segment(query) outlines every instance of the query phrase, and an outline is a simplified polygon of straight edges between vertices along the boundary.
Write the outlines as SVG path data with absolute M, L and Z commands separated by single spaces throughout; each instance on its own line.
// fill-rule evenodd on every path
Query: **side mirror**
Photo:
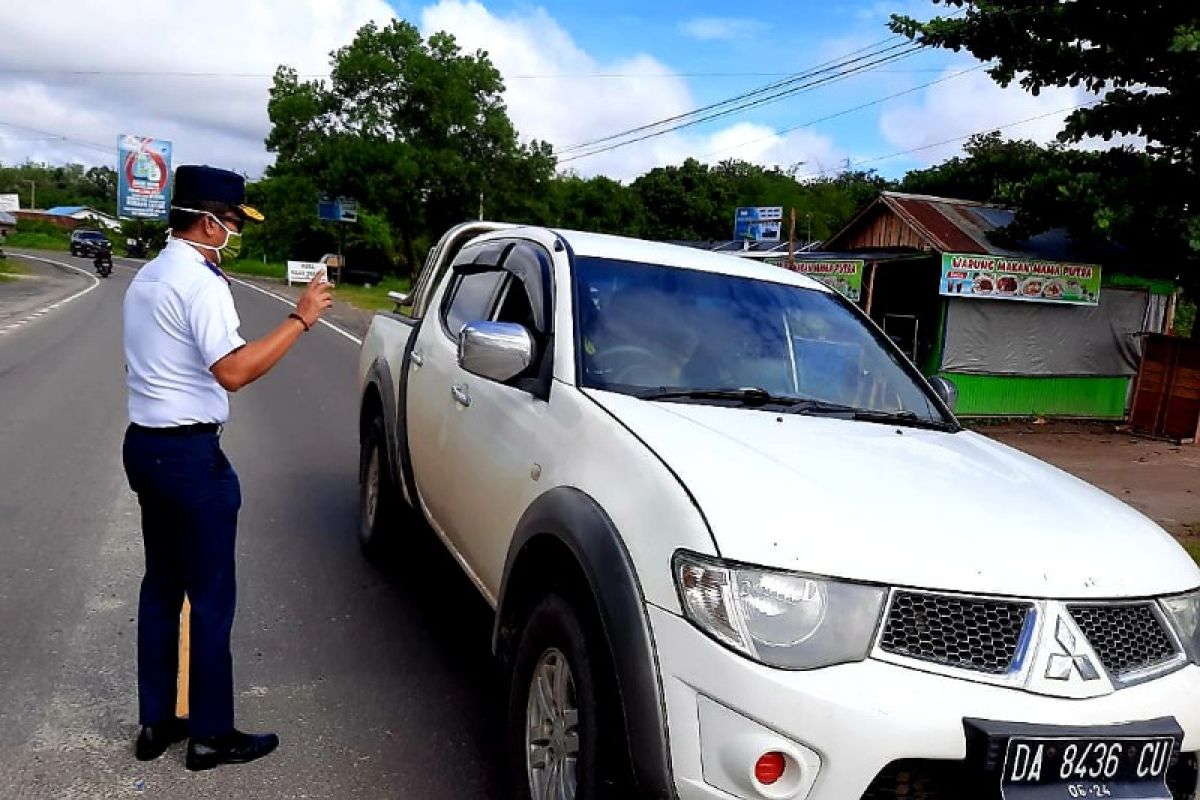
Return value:
M 515 323 L 473 322 L 462 327 L 459 341 L 458 362 L 461 368 L 472 374 L 498 382 L 506 382 L 524 372 L 534 361 L 536 348 L 532 335 L 524 326 Z
M 939 376 L 934 376 L 929 378 L 929 382 L 934 391 L 951 412 L 955 412 L 957 405 L 959 392 L 955 384 L 946 378 Z

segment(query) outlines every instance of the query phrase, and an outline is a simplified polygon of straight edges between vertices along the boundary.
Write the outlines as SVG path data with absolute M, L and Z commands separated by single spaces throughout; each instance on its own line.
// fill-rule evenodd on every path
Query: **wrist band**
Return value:
M 293 312 L 288 315 L 288 319 L 294 319 L 300 322 L 306 332 L 311 331 L 311 326 L 297 313 Z

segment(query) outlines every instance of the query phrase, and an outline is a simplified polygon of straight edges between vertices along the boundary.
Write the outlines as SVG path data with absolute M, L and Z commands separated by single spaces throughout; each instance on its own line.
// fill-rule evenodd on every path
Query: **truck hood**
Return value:
M 953 433 L 726 407 L 646 401 L 624 395 L 588 390 L 588 395 L 611 413 L 661 458 L 690 492 L 709 523 L 720 556 L 731 560 L 840 578 L 910 587 L 1052 599 L 1141 597 L 1183 592 L 1200 586 L 1200 570 L 1175 541 L 1151 520 L 1104 492 L 1030 456 L 968 431 Z

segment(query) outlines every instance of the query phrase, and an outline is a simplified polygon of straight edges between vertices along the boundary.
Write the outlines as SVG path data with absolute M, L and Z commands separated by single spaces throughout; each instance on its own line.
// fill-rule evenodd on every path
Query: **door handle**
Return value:
M 412 365 L 416 368 L 423 366 L 424 360 L 422 355 L 419 351 L 413 350 L 410 354 L 410 358 Z
M 471 400 L 466 384 L 453 384 L 450 390 L 451 395 L 456 403 L 466 408 L 471 406 Z

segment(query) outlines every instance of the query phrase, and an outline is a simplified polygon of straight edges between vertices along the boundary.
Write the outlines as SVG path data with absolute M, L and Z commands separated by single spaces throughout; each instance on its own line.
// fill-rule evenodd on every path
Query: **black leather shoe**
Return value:
M 186 769 L 196 771 L 211 769 L 223 764 L 247 763 L 268 755 L 277 748 L 279 741 L 277 734 L 247 734 L 235 730 L 222 736 L 199 739 L 192 738 L 188 746 L 186 760 Z
M 139 761 L 150 761 L 158 758 L 173 744 L 188 738 L 189 734 L 189 724 L 187 720 L 176 717 L 159 724 L 147 726 L 143 726 L 136 741 L 135 756 Z

